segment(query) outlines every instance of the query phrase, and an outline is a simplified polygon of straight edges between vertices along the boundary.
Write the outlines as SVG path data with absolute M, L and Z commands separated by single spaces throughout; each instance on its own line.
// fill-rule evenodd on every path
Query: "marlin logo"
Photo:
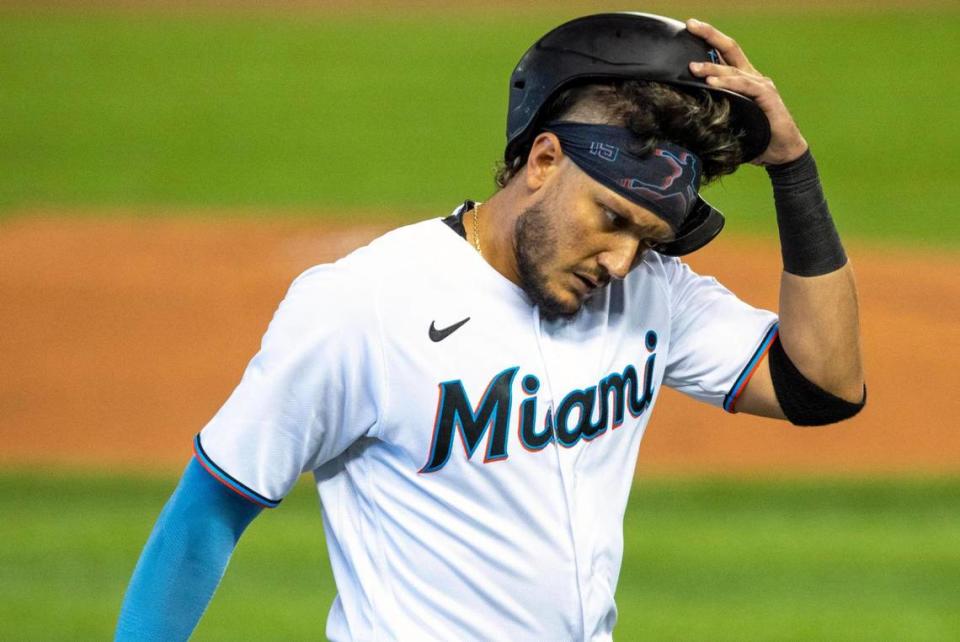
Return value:
M 656 357 L 657 333 L 649 330 L 645 338 L 645 346 L 649 352 L 642 369 L 642 378 L 635 365 L 629 364 L 621 371 L 611 373 L 587 388 L 574 390 L 565 395 L 555 408 L 555 412 L 547 411 L 542 427 L 537 426 L 537 409 L 540 381 L 535 375 L 527 374 L 520 379 L 520 391 L 526 397 L 519 403 L 518 438 L 523 448 L 530 452 L 538 452 L 554 442 L 567 449 L 575 446 L 581 439 L 590 441 L 623 424 L 628 411 L 632 417 L 639 417 L 651 406 L 654 395 L 654 370 Z M 508 459 L 508 436 L 513 403 L 514 385 L 520 367 L 516 366 L 505 369 L 493 377 L 477 405 L 471 403 L 461 380 L 440 382 L 438 404 L 429 455 L 419 473 L 433 473 L 443 468 L 449 462 L 457 434 L 469 461 L 486 437 L 486 445 L 483 464 Z
M 658 148 L 653 151 L 653 156 L 663 161 L 656 164 L 656 171 L 651 171 L 650 179 L 645 181 L 632 177 L 622 178 L 619 183 L 624 187 L 641 195 L 649 200 L 656 202 L 667 201 L 676 201 L 680 212 L 686 213 L 690 203 L 696 199 L 696 187 L 698 183 L 698 177 L 697 156 L 685 151 L 675 152 L 662 148 Z M 692 178 L 683 185 L 683 190 L 673 187 L 686 170 L 691 171 Z
M 658 148 L 653 151 L 653 156 L 661 158 L 666 162 L 657 163 L 657 168 L 663 175 L 654 177 L 655 182 L 642 181 L 636 178 L 625 178 L 620 181 L 623 186 L 635 191 L 639 191 L 645 188 L 662 192 L 669 190 L 683 173 L 685 168 L 689 168 L 693 174 L 693 178 L 690 182 L 695 184 L 697 176 L 696 157 L 688 152 L 675 153 L 665 149 Z

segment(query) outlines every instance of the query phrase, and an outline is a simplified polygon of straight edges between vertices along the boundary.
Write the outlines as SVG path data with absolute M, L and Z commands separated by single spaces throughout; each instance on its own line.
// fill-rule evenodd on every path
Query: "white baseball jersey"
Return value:
M 439 218 L 396 229 L 335 263 L 311 268 L 293 282 L 235 392 L 195 440 L 198 459 L 219 479 L 254 501 L 274 506 L 307 470 L 315 476 L 338 595 L 330 611 L 326 633 L 331 640 L 610 640 L 617 616 L 614 598 L 623 550 L 622 524 L 639 445 L 662 384 L 670 386 L 705 402 L 730 406 L 775 333 L 776 316 L 743 303 L 713 279 L 699 276 L 678 260 L 651 253 L 624 279 L 595 292 L 574 318 L 543 320 L 523 291 L 487 264 L 467 242 Z

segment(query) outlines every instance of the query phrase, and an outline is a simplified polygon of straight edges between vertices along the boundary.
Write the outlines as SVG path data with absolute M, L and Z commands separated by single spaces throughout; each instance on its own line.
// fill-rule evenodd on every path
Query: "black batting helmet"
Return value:
M 750 99 L 734 92 L 713 87 L 689 72 L 688 64 L 695 61 L 718 62 L 718 53 L 703 40 L 687 31 L 683 22 L 657 15 L 633 12 L 588 15 L 562 24 L 541 37 L 521 58 L 510 77 L 506 157 L 533 139 L 542 107 L 559 91 L 573 85 L 600 80 L 646 80 L 667 83 L 682 89 L 701 89 L 727 97 L 731 105 L 732 125 L 741 141 L 745 160 L 753 159 L 765 150 L 770 140 L 769 124 L 761 109 Z
M 657 15 L 633 12 L 591 14 L 562 24 L 539 39 L 521 58 L 510 78 L 505 159 L 509 160 L 531 142 L 539 130 L 542 109 L 559 91 L 574 85 L 606 80 L 646 80 L 667 83 L 681 90 L 701 89 L 725 96 L 731 104 L 731 124 L 742 145 L 744 160 L 758 157 L 768 146 L 771 134 L 768 120 L 756 103 L 743 95 L 713 87 L 690 73 L 688 65 L 692 61 L 719 62 L 719 54 L 702 39 L 691 34 L 682 22 Z M 664 254 L 679 256 L 700 248 L 720 233 L 724 223 L 723 215 L 699 198 L 674 241 L 655 249 Z

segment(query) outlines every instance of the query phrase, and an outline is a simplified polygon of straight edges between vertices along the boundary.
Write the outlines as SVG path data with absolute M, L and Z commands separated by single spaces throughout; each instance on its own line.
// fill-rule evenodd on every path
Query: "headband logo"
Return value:
M 604 160 L 612 162 L 617 159 L 619 152 L 619 148 L 615 146 L 599 142 L 590 142 L 590 154 L 597 156 Z
M 697 199 L 700 180 L 699 159 L 695 154 L 674 143 L 663 141 L 649 154 L 640 154 L 631 150 L 640 142 L 637 135 L 628 128 L 606 125 L 566 122 L 548 123 L 547 130 L 557 135 L 567 155 L 589 176 L 643 207 L 647 207 L 675 230 L 679 230 Z
M 664 161 L 656 163 L 651 169 L 649 180 L 645 181 L 638 178 L 628 177 L 620 180 L 620 185 L 645 197 L 654 201 L 679 201 L 679 210 L 684 213 L 696 197 L 696 192 L 693 186 L 697 184 L 697 157 L 685 151 L 676 153 L 658 147 L 653 153 L 653 156 Z M 681 189 L 673 188 L 674 184 L 683 174 L 685 169 L 689 169 L 693 176 Z

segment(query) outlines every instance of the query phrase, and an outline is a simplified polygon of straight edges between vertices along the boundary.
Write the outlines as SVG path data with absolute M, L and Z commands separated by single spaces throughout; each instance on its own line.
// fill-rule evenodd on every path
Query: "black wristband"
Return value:
M 766 166 L 773 188 L 784 270 L 792 274 L 805 277 L 822 275 L 836 270 L 846 264 L 847 258 L 827 205 L 812 154 L 808 149 L 802 156 L 785 164 Z

